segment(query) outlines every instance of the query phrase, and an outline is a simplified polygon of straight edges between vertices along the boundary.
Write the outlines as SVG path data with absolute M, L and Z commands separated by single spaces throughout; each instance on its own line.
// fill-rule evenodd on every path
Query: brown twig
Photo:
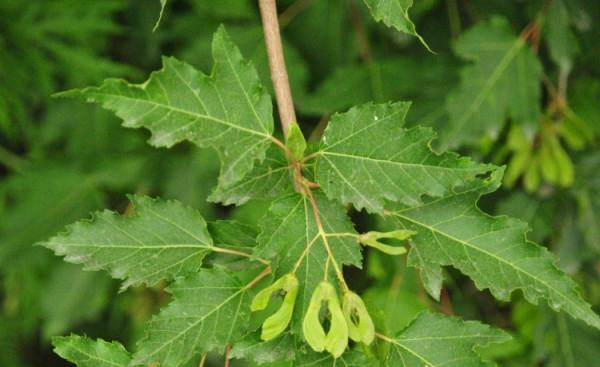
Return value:
M 229 356 L 231 349 L 231 345 L 228 344 L 225 349 L 225 360 L 224 367 L 230 367 L 230 360 Z
M 286 68 L 281 39 L 276 4 L 276 0 L 259 0 L 259 5 L 261 16 L 270 69 L 271 77 L 279 110 L 280 120 L 284 135 L 287 139 L 288 130 L 292 123 L 297 121 L 294 109 L 293 101 Z

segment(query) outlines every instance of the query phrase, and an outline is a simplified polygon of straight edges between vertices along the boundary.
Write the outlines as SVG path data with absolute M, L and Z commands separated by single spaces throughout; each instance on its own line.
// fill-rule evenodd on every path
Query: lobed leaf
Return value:
M 454 187 L 469 181 L 490 170 L 490 166 L 475 163 L 469 158 L 462 158 L 453 153 L 435 154 L 428 145 L 435 135 L 430 129 L 419 127 L 408 129 L 401 128 L 411 103 L 401 102 L 390 104 L 368 104 L 352 108 L 346 113 L 334 115 L 324 134 L 315 165 L 315 178 L 329 198 L 335 198 L 346 204 L 351 203 L 359 210 L 365 208 L 370 212 L 383 213 L 385 200 L 402 202 L 407 205 L 420 205 L 422 195 L 439 197 L 451 192 Z
M 185 278 L 179 278 L 167 290 L 173 294 L 173 301 L 157 315 L 150 320 L 145 327 L 145 337 L 138 342 L 138 349 L 133 358 L 132 365 L 143 364 L 157 364 L 163 367 L 179 367 L 194 357 L 229 344 L 240 338 L 247 331 L 250 315 L 250 302 L 253 295 L 249 285 L 251 281 L 249 275 L 256 276 L 256 271 L 245 273 L 234 273 L 218 266 L 211 269 L 203 269 L 198 273 Z
M 481 195 L 495 190 L 501 183 L 502 170 L 496 170 L 490 179 L 474 185 L 464 190 L 439 199 L 434 199 L 415 207 L 394 207 L 388 213 L 391 221 L 398 227 L 416 231 L 417 235 L 411 237 L 412 246 L 408 258 L 409 265 L 421 269 L 421 275 L 427 290 L 434 298 L 439 299 L 442 280 L 442 266 L 451 265 L 472 278 L 479 289 L 489 289 L 498 300 L 508 301 L 512 292 L 518 288 L 522 291 L 527 300 L 535 304 L 541 298 L 545 298 L 554 310 L 561 309 L 595 327 L 600 329 L 600 319 L 580 297 L 573 281 L 555 266 L 556 258 L 545 248 L 526 240 L 527 225 L 519 220 L 503 216 L 493 217 L 481 212 L 476 204 Z
M 284 154 L 278 147 L 272 146 L 267 152 L 267 156 L 263 162 L 255 167 L 244 179 L 227 187 L 216 187 L 208 198 L 209 201 L 221 203 L 225 205 L 242 205 L 252 199 L 272 199 L 285 193 L 293 191 L 293 172 Z
M 214 66 L 211 77 L 172 57 L 163 57 L 163 70 L 152 73 L 149 79 L 142 84 L 131 84 L 123 80 L 109 79 L 100 86 L 65 92 L 59 95 L 85 97 L 88 101 L 101 104 L 124 120 L 123 126 L 133 128 L 145 127 L 153 133 L 149 143 L 158 147 L 169 147 L 181 141 L 188 140 L 202 147 L 210 146 L 216 149 L 222 162 L 219 186 L 224 188 L 240 180 L 253 169 L 255 159 L 262 161 L 272 140 L 273 124 L 271 99 L 264 89 L 253 66 L 244 60 L 240 52 L 230 39 L 222 26 L 214 35 L 212 47 Z
M 285 333 L 276 338 L 268 341 L 263 341 L 258 334 L 251 334 L 233 346 L 230 355 L 231 358 L 242 358 L 253 361 L 260 365 L 267 363 L 279 361 L 291 361 L 296 357 L 298 344 L 296 345 L 297 339 L 289 333 Z
M 129 352 L 118 342 L 107 342 L 101 339 L 95 341 L 85 336 L 72 335 L 67 337 L 55 337 L 51 340 L 54 347 L 54 352 L 63 358 L 73 363 L 78 367 L 128 367 L 131 359 Z
M 493 363 L 482 361 L 480 356 L 474 351 L 474 347 L 487 345 L 493 343 L 501 343 L 509 340 L 510 336 L 502 331 L 490 327 L 474 321 L 463 321 L 457 318 L 445 316 L 424 311 L 405 329 L 394 338 L 389 340 L 391 347 L 382 365 L 386 366 L 419 367 L 425 366 L 430 367 L 476 367 L 493 366 Z
M 202 260 L 211 250 L 213 242 L 206 228 L 206 222 L 197 211 L 174 201 L 162 201 L 140 196 L 132 196 L 131 200 L 136 212 L 133 216 L 125 217 L 110 211 L 98 212 L 91 221 L 87 220 L 81 221 L 67 227 L 67 231 L 40 244 L 51 249 L 59 256 L 65 256 L 65 260 L 72 263 L 83 264 L 87 270 L 108 270 L 114 278 L 124 279 L 123 289 L 131 285 L 147 284 L 152 285 L 163 279 L 169 279 L 198 270 L 202 264 Z

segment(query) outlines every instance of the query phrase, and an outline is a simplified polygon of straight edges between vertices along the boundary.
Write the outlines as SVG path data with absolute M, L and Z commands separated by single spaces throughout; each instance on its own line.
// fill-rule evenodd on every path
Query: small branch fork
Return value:
M 289 129 L 292 124 L 297 123 L 290 86 L 283 53 L 276 4 L 276 0 L 259 0 L 259 5 L 263 27 L 271 75 L 280 116 L 280 120 L 285 139 L 287 139 Z M 300 160 L 294 158 L 286 144 L 273 136 L 271 141 L 284 151 L 294 171 L 294 184 L 296 191 L 304 195 L 310 203 L 318 233 L 307 245 L 305 251 L 296 264 L 293 271 L 295 272 L 298 268 L 310 249 L 320 236 L 327 253 L 327 258 L 325 268 L 325 279 L 327 279 L 328 268 L 331 264 L 344 292 L 349 292 L 350 290 L 343 276 L 341 267 L 336 261 L 328 241 L 330 234 L 326 233 L 323 227 L 317 202 L 312 190 L 319 187 L 318 183 L 311 182 L 302 175 L 302 168 L 306 162 L 318 156 L 319 152 L 307 156 Z M 227 249 L 214 246 L 215 251 L 249 258 L 260 262 L 266 266 L 254 279 L 244 286 L 244 289 L 252 288 L 273 271 L 268 260 L 254 257 L 250 254 L 235 250 Z M 225 367 L 229 367 L 230 344 L 225 348 Z M 394 340 L 376 332 L 377 337 L 387 342 L 394 342 Z M 342 235 L 355 236 L 353 233 L 339 233 L 331 236 Z M 202 366 L 205 361 L 204 357 L 200 365 Z
M 259 6 L 263 27 L 266 47 L 269 61 L 270 71 L 280 116 L 280 120 L 284 135 L 287 139 L 289 127 L 297 121 L 283 52 L 276 4 L 276 0 L 259 0 Z M 323 228 L 317 203 L 312 191 L 318 184 L 310 182 L 303 176 L 301 171 L 304 163 L 315 155 L 311 156 L 299 161 L 289 156 L 289 149 L 278 141 L 273 142 L 283 149 L 291 160 L 291 164 L 294 170 L 294 186 L 297 192 L 304 194 L 310 202 L 318 232 L 317 236 L 311 243 L 315 242 L 317 237 L 321 237 L 328 256 L 326 264 L 326 274 L 330 261 L 333 266 L 337 277 L 344 291 L 348 291 L 349 289 L 344 279 L 341 268 L 335 260 L 327 239 L 327 235 Z

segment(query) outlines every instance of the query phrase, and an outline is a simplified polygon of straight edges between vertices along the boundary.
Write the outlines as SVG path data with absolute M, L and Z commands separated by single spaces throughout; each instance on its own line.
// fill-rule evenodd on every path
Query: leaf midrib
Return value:
M 89 94 L 91 94 L 103 97 L 108 97 L 129 100 L 149 104 L 156 107 L 162 108 L 186 115 L 192 116 L 198 119 L 203 119 L 210 120 L 249 134 L 256 135 L 270 140 L 273 137 L 269 134 L 263 133 L 259 131 L 246 128 L 212 116 L 185 110 L 166 104 L 150 100 L 142 99 L 115 94 L 108 93 L 104 92 L 94 91 Z
M 325 151 L 321 151 L 320 154 L 323 155 L 337 156 L 352 159 L 372 161 L 378 164 L 389 164 L 393 165 L 415 167 L 422 168 L 455 171 L 481 171 L 482 167 L 478 166 L 462 167 L 449 167 L 433 165 L 428 165 L 413 163 L 393 161 L 391 160 L 376 159 L 371 157 L 361 156 L 350 154 L 333 152 Z M 328 159 L 329 162 L 332 163 L 332 161 Z

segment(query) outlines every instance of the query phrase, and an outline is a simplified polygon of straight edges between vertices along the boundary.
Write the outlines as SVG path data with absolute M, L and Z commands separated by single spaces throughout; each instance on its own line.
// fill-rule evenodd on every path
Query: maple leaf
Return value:
M 225 205 L 241 205 L 252 199 L 272 199 L 285 193 L 293 191 L 293 181 L 292 170 L 283 152 L 278 147 L 272 146 L 267 152 L 267 156 L 263 162 L 255 167 L 244 179 L 227 187 L 216 187 L 208 198 L 209 201 L 221 203 Z
M 361 367 L 372 365 L 369 363 L 377 363 L 373 360 L 369 360 L 364 353 L 356 351 L 347 351 L 338 358 L 335 358 L 330 354 L 326 352 L 318 353 L 306 348 L 303 341 L 300 337 L 289 333 L 285 333 L 277 338 L 266 342 L 261 340 L 257 335 L 251 334 L 243 341 L 233 346 L 230 356 L 233 358 L 242 358 L 249 359 L 260 365 L 267 363 L 278 361 L 282 366 L 291 367 Z
M 130 355 L 124 347 L 119 342 L 107 342 L 101 339 L 95 341 L 84 336 L 73 335 L 66 337 L 55 337 L 51 339 L 54 346 L 54 352 L 63 358 L 73 363 L 79 367 L 127 367 L 131 359 Z
M 419 268 L 426 289 L 434 298 L 439 299 L 442 280 L 442 266 L 451 265 L 472 278 L 479 289 L 489 289 L 498 300 L 509 301 L 511 292 L 516 289 L 521 289 L 526 299 L 535 304 L 541 298 L 545 298 L 555 311 L 561 309 L 595 327 L 600 329 L 600 319 L 580 297 L 573 281 L 555 266 L 557 259 L 546 249 L 526 239 L 527 224 L 519 220 L 503 216 L 493 217 L 481 212 L 476 205 L 480 195 L 494 191 L 499 187 L 503 171 L 499 169 L 488 179 L 463 190 L 439 199 L 433 199 L 416 207 L 390 207 L 388 214 L 391 221 L 398 227 L 416 231 L 417 235 L 411 237 L 411 248 L 408 259 L 409 265 Z
M 424 366 L 431 367 L 443 366 L 448 367 L 477 367 L 492 366 L 493 364 L 482 361 L 480 356 L 473 350 L 476 346 L 483 346 L 493 343 L 501 343 L 509 340 L 511 336 L 501 331 L 474 321 L 463 321 L 454 317 L 449 317 L 425 311 L 420 314 L 402 331 L 394 338 L 386 338 L 391 347 L 382 365 L 387 366 L 420 367 Z
M 97 212 L 92 221 L 86 220 L 78 222 L 67 227 L 67 231 L 40 244 L 51 249 L 58 255 L 65 256 L 66 261 L 78 264 L 84 264 L 87 270 L 108 269 L 114 278 L 125 279 L 122 288 L 143 283 L 151 285 L 163 279 L 169 280 L 179 275 L 183 275 L 199 269 L 205 255 L 209 253 L 213 246 L 212 240 L 206 228 L 206 222 L 197 211 L 174 201 L 162 201 L 140 196 L 130 196 L 137 214 L 126 218 L 110 211 Z
M 260 280 L 265 271 L 256 276 L 257 271 L 238 272 L 234 273 L 216 265 L 213 269 L 203 269 L 198 273 L 185 278 L 179 278 L 167 289 L 173 296 L 173 301 L 157 315 L 150 320 L 145 327 L 145 337 L 138 342 L 138 349 L 133 358 L 132 365 L 157 363 L 162 367 L 179 367 L 194 357 L 231 343 L 240 338 L 247 331 L 250 314 L 250 301 L 253 295 L 252 289 L 253 281 Z
M 124 120 L 123 126 L 133 128 L 145 127 L 153 133 L 149 143 L 158 147 L 169 147 L 186 139 L 202 147 L 212 146 L 218 153 L 222 163 L 219 186 L 226 187 L 240 180 L 253 168 L 255 159 L 261 161 L 272 141 L 273 123 L 271 99 L 263 87 L 253 66 L 244 60 L 239 50 L 231 41 L 224 28 L 220 27 L 214 35 L 212 47 L 214 60 L 214 67 L 211 76 L 204 75 L 189 65 L 170 57 L 163 57 L 163 69 L 153 73 L 147 81 L 141 84 L 131 84 L 123 80 L 107 79 L 102 86 L 69 91 L 58 95 L 70 97 L 85 97 L 88 101 L 99 103 Z
M 371 212 L 382 213 L 385 200 L 397 201 L 410 205 L 420 205 L 422 195 L 438 197 L 450 192 L 454 187 L 473 179 L 478 175 L 489 171 L 491 166 L 474 163 L 470 158 L 462 158 L 453 153 L 435 154 L 428 146 L 435 135 L 429 128 L 416 127 L 407 130 L 402 127 L 410 102 L 378 104 L 368 104 L 352 108 L 346 113 L 334 115 L 325 131 L 315 165 L 315 178 L 329 198 L 336 198 L 345 204 L 352 203 L 358 210 L 365 208 Z

